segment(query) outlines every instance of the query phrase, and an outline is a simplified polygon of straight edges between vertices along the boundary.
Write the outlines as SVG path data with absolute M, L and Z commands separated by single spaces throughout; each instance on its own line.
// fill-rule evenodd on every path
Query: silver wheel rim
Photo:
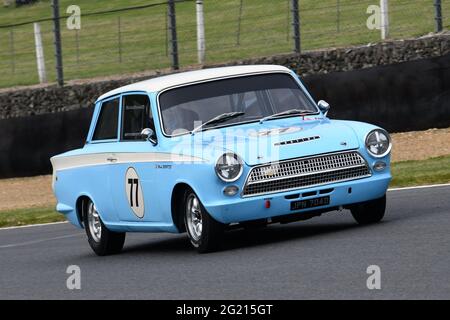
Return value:
M 97 210 L 92 202 L 90 202 L 88 208 L 88 213 L 87 211 L 88 217 L 88 225 L 90 233 L 95 242 L 100 242 L 102 229 L 100 218 Z
M 197 197 L 193 194 L 188 197 L 187 201 L 186 210 L 186 218 L 188 230 L 190 235 L 194 241 L 198 241 L 201 237 L 202 233 L 202 217 L 200 203 Z

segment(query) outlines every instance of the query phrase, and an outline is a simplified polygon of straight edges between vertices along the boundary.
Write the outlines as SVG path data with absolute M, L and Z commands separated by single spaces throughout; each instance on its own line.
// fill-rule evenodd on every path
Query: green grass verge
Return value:
M 446 183 L 450 183 L 450 156 L 443 156 L 426 160 L 416 161 L 406 161 L 393 163 L 391 168 L 393 179 L 391 183 L 391 187 L 400 187 L 435 184 Z
M 113 75 L 165 68 L 171 66 L 167 48 L 166 19 L 166 5 L 138 10 L 82 17 L 80 31 L 67 30 L 65 20 L 61 20 L 61 27 L 64 73 L 66 80 Z M 206 62 L 210 64 L 252 57 L 292 52 L 293 44 L 288 0 L 244 0 L 240 11 L 241 0 L 207 0 L 204 4 L 206 48 Z M 380 30 L 368 30 L 366 23 L 369 16 L 367 7 L 380 2 L 371 0 L 340 0 L 338 10 L 336 0 L 301 0 L 300 4 L 301 42 L 302 50 L 380 42 Z M 0 28 L 0 87 L 33 84 L 38 82 L 33 33 L 33 24 L 10 28 Z M 435 25 L 433 0 L 389 0 L 390 35 L 392 39 L 420 36 L 434 31 Z M 195 1 L 176 4 L 178 42 L 180 63 L 183 67 L 197 62 Z M 50 0 L 43 0 L 31 6 L 0 8 L 0 26 L 51 17 Z M 82 14 L 161 2 L 163 0 L 60 0 L 61 15 L 65 15 L 67 7 L 74 4 L 80 6 Z M 41 26 L 48 81 L 55 81 L 55 63 L 51 22 L 42 22 Z M 450 28 L 450 0 L 442 0 L 444 28 Z M 239 12 L 243 15 L 240 25 L 238 21 Z
M 19 209 L 4 211 L 0 211 L 0 227 L 20 226 L 25 225 L 65 221 L 64 215 L 58 213 L 52 208 L 30 208 L 28 209 Z
M 390 187 L 400 187 L 435 184 L 446 183 L 450 183 L 450 156 L 444 156 L 426 160 L 416 161 L 408 161 L 393 163 L 391 168 L 393 177 Z M 32 208 L 30 209 L 20 209 L 0 212 L 0 227 L 19 226 L 23 225 L 65 221 L 64 216 L 58 213 L 52 208 Z

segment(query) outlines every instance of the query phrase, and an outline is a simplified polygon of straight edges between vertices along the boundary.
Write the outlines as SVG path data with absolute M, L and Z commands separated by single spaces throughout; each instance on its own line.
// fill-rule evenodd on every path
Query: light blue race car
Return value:
M 122 87 L 106 93 L 97 100 L 85 147 L 50 158 L 53 168 L 53 189 L 57 199 L 57 211 L 64 214 L 72 224 L 85 229 L 90 246 L 99 255 L 117 253 L 123 248 L 126 232 L 187 232 L 191 243 L 201 253 L 218 249 L 225 229 L 236 227 L 251 228 L 308 219 L 328 211 L 348 209 L 359 224 L 376 223 L 383 218 L 386 205 L 386 192 L 391 179 L 390 168 L 391 139 L 386 131 L 373 125 L 351 121 L 331 120 L 326 116 L 330 106 L 324 101 L 315 102 L 295 73 L 284 67 L 271 65 L 259 65 L 208 69 L 165 76 Z

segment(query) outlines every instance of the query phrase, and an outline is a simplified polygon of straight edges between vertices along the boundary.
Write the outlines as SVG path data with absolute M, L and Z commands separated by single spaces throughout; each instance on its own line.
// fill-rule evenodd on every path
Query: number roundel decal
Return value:
M 141 182 L 135 168 L 129 167 L 126 173 L 125 182 L 125 190 L 129 205 L 135 215 L 139 218 L 143 218 L 145 210 L 144 205 L 144 201 L 142 189 Z

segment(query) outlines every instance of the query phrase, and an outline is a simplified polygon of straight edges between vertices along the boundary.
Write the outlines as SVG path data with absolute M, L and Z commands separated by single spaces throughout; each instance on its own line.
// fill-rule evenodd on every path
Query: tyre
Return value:
M 224 229 L 224 225 L 216 221 L 209 215 L 197 196 L 192 190 L 187 190 L 184 195 L 184 220 L 187 233 L 193 247 L 200 253 L 205 253 L 217 250 L 221 245 Z
M 386 204 L 386 195 L 382 196 L 384 197 L 378 199 L 358 204 L 351 208 L 351 212 L 353 217 L 359 224 L 364 225 L 376 223 L 382 220 L 385 214 Z
M 107 229 L 103 223 L 97 210 L 94 204 L 91 200 L 86 200 L 83 206 L 83 218 L 84 226 L 90 246 L 97 255 L 102 256 L 118 253 L 122 250 L 125 239 L 125 233 L 113 232 Z

